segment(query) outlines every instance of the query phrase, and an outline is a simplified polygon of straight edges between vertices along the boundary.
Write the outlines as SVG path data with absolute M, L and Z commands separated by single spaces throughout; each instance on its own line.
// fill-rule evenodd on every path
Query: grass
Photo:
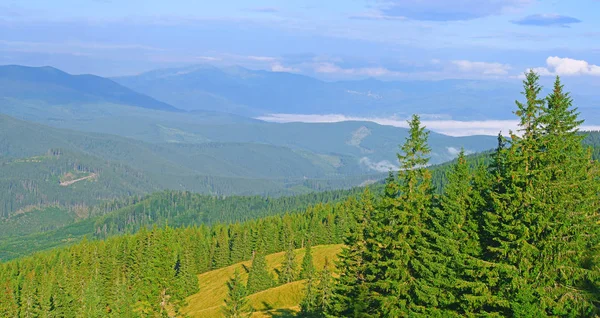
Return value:
M 243 281 L 247 279 L 247 271 L 251 264 L 250 260 L 223 268 L 198 275 L 201 292 L 188 297 L 188 305 L 183 312 L 191 317 L 222 317 L 221 308 L 227 296 L 227 290 L 226 283 L 237 268 L 241 271 Z M 253 294 L 248 296 L 249 303 L 255 310 L 254 317 L 284 317 L 292 315 L 299 310 L 299 304 L 303 295 L 304 281 L 297 281 Z M 323 245 L 313 247 L 313 260 L 317 269 L 321 269 L 325 263 L 325 259 L 334 262 L 343 245 Z M 280 267 L 286 253 L 282 252 L 266 256 L 267 263 L 275 278 L 277 278 L 276 269 Z M 295 250 L 296 258 L 296 263 L 299 269 L 304 253 L 304 248 Z

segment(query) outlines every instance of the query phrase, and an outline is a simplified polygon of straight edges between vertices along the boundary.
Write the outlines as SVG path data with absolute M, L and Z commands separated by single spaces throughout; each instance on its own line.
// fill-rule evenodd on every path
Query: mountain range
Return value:
M 339 114 L 363 117 L 393 117 L 406 118 L 415 113 L 425 114 L 437 119 L 482 120 L 513 119 L 512 109 L 522 85 L 520 79 L 496 80 L 428 80 L 383 81 L 371 78 L 362 80 L 329 82 L 298 74 L 247 69 L 236 66 L 219 68 L 207 65 L 197 65 L 188 67 L 157 70 L 133 76 L 117 77 L 112 80 L 132 89 L 185 110 L 217 110 L 252 117 L 271 114 Z M 579 84 L 568 84 L 575 90 L 572 95 L 588 124 L 598 124 L 600 99 L 595 88 Z M 551 87 L 552 77 L 546 77 L 541 82 L 547 87 Z M 574 80 L 566 78 L 567 84 Z
M 0 71 L 0 172 L 0 188 L 4 189 L 3 214 L 16 212 L 49 205 L 70 206 L 95 204 L 103 200 L 167 189 L 222 195 L 240 194 L 289 195 L 327 189 L 346 188 L 381 180 L 387 172 L 398 168 L 396 154 L 407 135 L 407 129 L 358 121 L 319 124 L 301 123 L 280 124 L 261 121 L 243 115 L 214 110 L 216 104 L 199 98 L 198 104 L 209 110 L 181 110 L 171 103 L 124 86 L 125 79 L 109 79 L 91 75 L 73 75 L 48 67 L 1 66 Z M 288 100 L 289 111 L 300 110 L 301 97 L 320 87 L 327 92 L 330 84 L 294 74 L 249 71 L 241 68 L 218 69 L 210 67 L 202 67 L 168 77 L 163 70 L 145 74 L 141 78 L 150 79 L 178 78 L 175 82 L 182 82 L 186 75 L 199 77 L 212 86 L 212 96 L 231 81 L 251 81 L 256 93 L 249 89 L 237 98 L 258 102 L 267 88 L 273 81 L 280 84 L 269 88 L 280 101 Z M 488 150 L 496 144 L 495 137 L 485 136 L 453 137 L 430 132 L 431 164 L 437 164 L 453 159 L 462 147 L 469 153 Z M 221 90 L 221 94 L 233 94 L 241 88 L 231 86 L 232 91 Z M 189 96 L 195 96 L 194 82 L 190 80 Z M 177 97 L 175 88 L 184 89 L 184 82 L 171 87 Z M 304 93 L 293 92 L 291 86 L 295 86 Z M 258 115 L 258 108 L 247 107 Z

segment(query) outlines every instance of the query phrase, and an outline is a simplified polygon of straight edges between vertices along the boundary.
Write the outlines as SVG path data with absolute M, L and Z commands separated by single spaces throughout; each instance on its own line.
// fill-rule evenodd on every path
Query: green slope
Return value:
M 214 142 L 198 144 L 184 144 L 170 143 L 152 144 L 117 136 L 58 129 L 19 120 L 0 114 L 0 132 L 3 136 L 0 140 L 0 150 L 4 157 L 15 158 L 39 155 L 45 153 L 51 148 L 61 149 L 74 152 L 79 152 L 115 162 L 123 163 L 149 173 L 181 176 L 200 175 L 222 177 L 277 179 L 293 179 L 338 177 L 362 173 L 358 163 L 345 156 L 337 157 L 345 163 L 345 166 L 326 156 L 304 151 L 298 151 L 287 147 L 245 142 Z
M 72 153 L 59 150 L 50 150 L 40 156 L 15 159 L 9 158 L 0 158 L 0 218 L 6 218 L 13 214 L 24 213 L 33 209 L 49 206 L 77 209 L 79 215 L 86 216 L 89 207 L 107 199 L 111 199 L 156 191 L 160 189 L 154 181 L 149 178 L 142 172 L 123 164 L 102 160 L 98 158 L 80 153 Z
M 85 213 L 81 213 L 81 209 L 77 209 L 54 206 L 46 207 L 35 207 L 0 220 L 0 230 L 7 229 L 6 235 L 0 235 L 0 261 L 30 254 L 34 252 L 77 242 L 86 236 L 90 239 L 100 239 L 120 234 L 137 232 L 141 227 L 163 226 L 167 224 L 173 227 L 184 227 L 196 225 L 222 223 L 233 223 L 288 213 L 295 213 L 303 211 L 308 207 L 315 204 L 341 201 L 362 192 L 361 187 L 349 190 L 341 190 L 311 193 L 289 197 L 267 198 L 256 196 L 249 197 L 239 196 L 217 197 L 184 192 L 165 191 L 148 195 L 142 198 L 134 197 L 122 200 L 112 201 L 85 209 Z M 50 219 L 48 223 L 43 222 Z
M 237 268 L 242 274 L 242 279 L 247 280 L 247 269 L 251 264 L 250 260 L 227 267 L 211 271 L 198 275 L 199 283 L 201 287 L 199 292 L 187 298 L 188 304 L 183 312 L 191 317 L 222 317 L 221 308 L 227 296 L 227 288 L 226 284 Z M 253 294 L 247 296 L 250 306 L 254 308 L 256 312 L 253 317 L 271 316 L 267 312 L 283 311 L 296 312 L 303 296 L 303 289 L 304 281 L 296 281 Z M 342 250 L 342 245 L 321 245 L 312 248 L 313 260 L 315 268 L 322 269 L 326 259 L 332 264 L 337 258 L 337 254 Z M 282 264 L 285 252 L 281 252 L 266 256 L 268 268 L 277 278 L 276 271 Z M 305 249 L 296 249 L 295 254 L 295 264 L 300 264 L 305 253 Z
M 30 67 L 15 65 L 0 66 L 0 95 L 4 98 L 10 98 L 22 100 L 44 100 L 53 104 L 76 104 L 99 101 L 129 105 L 144 108 L 171 111 L 179 111 L 170 105 L 134 91 L 108 79 L 92 75 L 72 75 L 51 67 Z

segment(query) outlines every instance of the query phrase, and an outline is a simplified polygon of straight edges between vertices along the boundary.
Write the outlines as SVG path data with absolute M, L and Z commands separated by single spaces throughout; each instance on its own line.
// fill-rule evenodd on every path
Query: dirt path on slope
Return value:
M 73 184 L 77 182 L 92 178 L 96 177 L 97 175 L 96 173 L 92 173 L 91 175 L 77 179 L 69 181 L 60 182 L 60 186 L 68 186 Z

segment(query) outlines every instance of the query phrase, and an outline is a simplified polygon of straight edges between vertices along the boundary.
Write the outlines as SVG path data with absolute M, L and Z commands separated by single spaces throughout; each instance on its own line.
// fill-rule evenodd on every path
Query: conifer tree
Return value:
M 315 313 L 320 316 L 326 316 L 326 313 L 331 311 L 333 294 L 333 279 L 331 270 L 329 267 L 329 262 L 326 258 L 325 261 L 324 268 L 319 272 L 318 279 L 319 281 L 317 287 L 317 304 L 316 308 Z
M 339 276 L 335 281 L 332 299 L 332 304 L 328 307 L 326 312 L 331 316 L 359 317 L 366 311 L 369 306 L 370 301 L 365 280 L 365 267 L 366 243 L 365 232 L 374 211 L 374 199 L 368 187 L 366 188 L 361 197 L 358 207 L 352 210 L 352 216 L 356 224 L 356 228 L 348 233 L 344 239 L 344 246 L 341 252 L 338 256 L 338 261 L 336 265 Z
M 217 233 L 214 245 L 213 261 L 212 262 L 213 268 L 218 269 L 230 265 L 230 252 L 229 237 L 227 231 L 222 225 L 217 228 Z
M 247 290 L 249 294 L 252 294 L 264 290 L 268 289 L 274 286 L 274 282 L 271 274 L 268 270 L 264 252 L 260 249 L 255 252 L 249 272 L 247 283 Z
M 578 127 L 584 122 L 578 119 L 577 108 L 572 106 L 572 100 L 557 77 L 551 94 L 546 98 L 547 106 L 540 120 L 543 127 L 543 135 L 540 149 L 541 155 L 540 171 L 538 175 L 542 187 L 536 187 L 540 208 L 546 210 L 538 225 L 543 231 L 538 246 L 541 256 L 536 284 L 551 285 L 543 290 L 548 293 L 541 298 L 547 305 L 549 314 L 571 315 L 575 314 L 584 315 L 600 312 L 600 306 L 594 305 L 600 298 L 590 289 L 590 285 L 600 273 L 591 266 L 594 251 L 598 250 L 600 234 L 598 196 L 599 192 L 598 177 L 598 165 L 592 161 L 591 154 L 582 145 L 583 137 L 578 134 Z
M 305 252 L 301 265 L 301 270 L 299 275 L 300 279 L 307 279 L 313 276 L 315 272 L 315 269 L 313 261 L 311 242 L 309 241 L 308 240 L 305 246 Z
M 482 163 L 478 166 L 475 174 L 471 173 L 462 149 L 455 163 L 447 175 L 448 180 L 438 206 L 434 210 L 434 225 L 438 219 L 437 231 L 441 233 L 448 244 L 447 249 L 443 250 L 447 264 L 443 264 L 450 273 L 444 286 L 452 295 L 452 300 L 443 306 L 447 316 L 457 314 L 463 316 L 469 316 L 481 314 L 480 308 L 488 305 L 493 297 L 488 287 L 490 283 L 489 279 L 494 279 L 494 272 L 482 259 L 481 239 L 478 235 L 481 231 L 481 212 L 485 205 L 485 196 L 482 192 L 487 190 L 488 185 L 486 168 Z
M 368 230 L 367 247 L 368 253 L 366 259 L 369 292 L 377 303 L 370 314 L 382 316 L 406 316 L 413 310 L 419 311 L 422 303 L 434 302 L 435 293 L 430 295 L 416 283 L 419 275 L 424 275 L 431 257 L 423 231 L 428 225 L 433 198 L 433 192 L 430 172 L 425 168 L 428 164 L 430 149 L 427 143 L 429 133 L 421 125 L 419 115 L 414 115 L 409 122 L 409 134 L 401 148 L 401 152 L 398 156 L 400 163 L 399 179 L 397 188 L 395 181 L 389 179 L 380 210 Z M 424 250 L 418 250 L 418 246 L 424 246 Z
M 294 247 L 293 242 L 290 241 L 283 260 L 281 268 L 279 272 L 279 276 L 278 278 L 279 284 L 286 284 L 295 281 L 297 277 L 297 272 L 295 260 Z
M 524 82 L 524 92 L 526 103 L 517 102 L 521 136 L 511 133 L 511 147 L 502 151 L 496 163 L 500 165 L 494 169 L 495 178 L 491 196 L 490 212 L 485 215 L 484 235 L 488 240 L 486 258 L 496 264 L 499 280 L 494 293 L 502 296 L 498 307 L 504 307 L 504 314 L 517 316 L 528 315 L 540 317 L 549 315 L 572 316 L 586 316 L 598 309 L 589 292 L 584 291 L 595 271 L 583 264 L 591 244 L 597 244 L 597 222 L 598 191 L 594 181 L 594 165 L 581 146 L 581 141 L 576 134 L 576 127 L 580 124 L 567 93 L 563 93 L 560 81 L 556 81 L 553 93 L 545 100 L 539 97 L 540 87 L 535 73 L 529 71 Z
M 300 304 L 300 317 L 314 317 L 317 315 L 318 301 L 318 297 L 316 285 L 317 281 L 314 273 L 311 273 L 307 280 L 306 284 L 304 288 L 304 295 Z
M 247 299 L 246 298 L 247 293 L 246 288 L 243 283 L 241 277 L 240 273 L 238 269 L 234 270 L 234 275 L 227 283 L 228 293 L 228 297 L 225 301 L 225 305 L 223 306 L 222 311 L 224 317 L 233 318 L 250 317 L 253 311 L 249 308 Z
M 503 139 L 499 139 L 499 145 L 493 169 L 494 181 L 490 198 L 490 212 L 486 213 L 483 237 L 487 239 L 486 259 L 496 264 L 499 278 L 497 286 L 493 287 L 493 294 L 504 296 L 497 303 L 498 310 L 509 316 L 529 311 L 534 315 L 543 315 L 544 308 L 539 302 L 539 295 L 532 284 L 533 274 L 532 269 L 536 258 L 540 256 L 535 244 L 536 226 L 543 212 L 536 203 L 534 193 L 536 187 L 541 187 L 536 177 L 540 162 L 539 143 L 541 135 L 541 127 L 540 116 L 545 102 L 539 96 L 541 89 L 538 75 L 530 71 L 523 82 L 526 103 L 516 102 L 518 110 L 514 113 L 520 118 L 519 127 L 521 136 L 511 132 L 511 146 L 505 149 L 502 144 Z

